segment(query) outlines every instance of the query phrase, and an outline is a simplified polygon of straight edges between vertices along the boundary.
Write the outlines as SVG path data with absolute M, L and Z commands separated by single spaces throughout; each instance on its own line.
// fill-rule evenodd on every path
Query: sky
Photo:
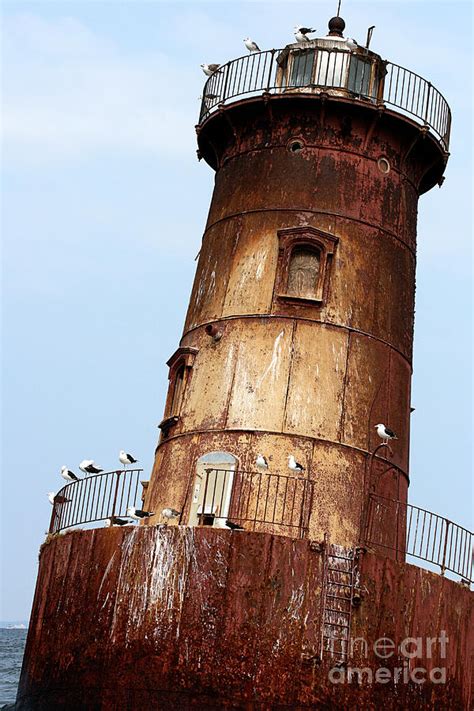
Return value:
M 45 493 L 62 487 L 58 471 L 64 463 L 74 470 L 83 458 L 93 458 L 106 469 L 117 467 L 119 449 L 135 453 L 146 473 L 150 473 L 167 386 L 166 361 L 176 349 L 182 329 L 213 186 L 213 170 L 196 159 L 195 130 L 204 78 L 199 65 L 204 62 L 223 62 L 244 54 L 242 38 L 250 35 L 263 48 L 281 47 L 291 41 L 294 24 L 311 24 L 322 36 L 337 5 L 336 1 L 302 2 L 78 2 L 4 2 L 2 6 L 2 211 L 2 581 L 3 595 L 0 620 L 21 620 L 29 617 L 37 570 L 37 556 L 52 512 Z M 451 154 L 444 185 L 421 197 L 419 211 L 412 431 L 409 500 L 468 527 L 472 527 L 472 255 L 471 251 L 472 123 L 472 10 L 469 2 L 362 2 L 343 0 L 341 12 L 349 35 L 363 43 L 368 26 L 375 25 L 371 49 L 430 80 L 445 95 L 453 112 Z

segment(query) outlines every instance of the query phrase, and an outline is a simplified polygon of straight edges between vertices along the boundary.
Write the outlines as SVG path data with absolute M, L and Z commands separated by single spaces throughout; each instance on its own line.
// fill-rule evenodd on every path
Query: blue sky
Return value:
M 3 413 L 2 556 L 4 596 L 0 619 L 25 619 L 29 615 L 37 568 L 37 552 L 49 523 L 50 507 L 45 494 L 62 486 L 58 471 L 63 463 L 74 469 L 82 458 L 93 458 L 107 468 L 116 466 L 119 449 L 135 452 L 146 472 L 150 472 L 167 385 L 166 362 L 180 338 L 213 184 L 213 171 L 196 159 L 195 125 L 204 78 L 199 66 L 203 62 L 222 62 L 243 54 L 242 38 L 250 35 L 264 48 L 279 47 L 291 41 L 294 24 L 310 23 L 323 35 L 337 2 L 110 2 L 3 2 L 2 186 L 3 286 Z M 453 111 L 451 154 L 444 186 L 422 197 L 420 202 L 413 398 L 410 501 L 471 526 L 472 332 L 471 261 L 471 94 L 472 10 L 469 2 L 342 2 L 348 34 L 363 42 L 368 25 L 376 25 L 371 47 L 385 57 L 426 77 L 445 95 Z

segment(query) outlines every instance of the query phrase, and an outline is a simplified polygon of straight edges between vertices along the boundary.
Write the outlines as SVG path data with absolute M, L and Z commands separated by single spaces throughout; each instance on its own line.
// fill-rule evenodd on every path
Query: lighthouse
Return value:
M 217 450 L 239 471 L 253 472 L 259 453 L 268 460 L 267 476 L 288 474 L 288 455 L 304 466 L 299 476 L 309 482 L 303 515 L 305 534 L 317 539 L 327 533 L 342 545 L 357 545 L 370 479 L 367 460 L 380 442 L 374 426 L 384 422 L 399 435 L 390 457 L 379 456 L 390 460 L 390 471 L 376 487 L 378 492 L 401 502 L 407 499 L 416 243 L 416 209 L 419 195 L 442 181 L 449 138 L 450 111 L 438 91 L 411 73 L 389 64 L 366 47 L 349 48 L 343 36 L 344 22 L 340 17 L 330 20 L 328 36 L 275 51 L 251 54 L 223 66 L 206 82 L 198 131 L 199 156 L 216 171 L 216 181 L 182 339 L 169 362 L 169 391 L 154 468 L 146 498 L 147 508 L 158 511 L 170 503 L 182 511 L 181 523 L 188 524 L 193 495 L 200 497 L 201 474 L 195 465 Z M 269 487 L 267 513 L 274 508 L 277 483 Z M 252 511 L 230 510 L 230 514 L 244 520 Z M 267 520 L 252 525 L 252 530 L 268 530 Z M 420 121 L 414 121 L 408 110 L 416 105 Z
M 412 359 L 418 198 L 442 181 L 449 152 L 450 110 L 441 93 L 428 81 L 347 38 L 343 19 L 331 18 L 326 36 L 244 56 L 219 66 L 206 82 L 197 126 L 198 156 L 215 171 L 215 185 L 181 340 L 167 362 L 169 385 L 151 477 L 143 482 L 142 507 L 151 514 L 141 525 L 74 530 L 77 519 L 95 521 L 125 514 L 139 493 L 131 473 L 113 472 L 94 484 L 69 484 L 54 504 L 50 537 L 43 549 L 17 708 L 204 708 L 208 709 L 333 708 L 423 708 L 434 700 L 440 708 L 468 708 L 470 691 L 467 661 L 472 640 L 469 552 L 472 534 L 447 519 L 408 503 Z M 382 424 L 397 435 L 389 441 L 378 436 Z M 413 558 L 430 562 L 438 573 L 412 564 Z

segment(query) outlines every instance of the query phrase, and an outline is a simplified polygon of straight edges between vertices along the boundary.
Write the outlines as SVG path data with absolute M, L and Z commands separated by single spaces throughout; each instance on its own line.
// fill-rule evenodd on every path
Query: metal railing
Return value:
M 275 49 L 254 53 L 229 61 L 212 74 L 205 83 L 199 119 L 200 124 L 221 104 L 242 97 L 258 96 L 267 93 L 273 94 L 333 92 L 380 106 L 384 104 L 395 107 L 399 112 L 409 115 L 434 133 L 444 149 L 448 151 L 451 120 L 450 109 L 442 94 L 429 82 L 410 70 L 394 64 L 382 61 L 378 56 L 362 50 L 353 53 L 346 48 L 322 48 L 318 47 Z
M 273 532 L 282 532 L 287 534 L 293 531 L 300 537 L 304 537 L 308 530 L 313 494 L 313 482 L 301 477 L 239 470 L 213 469 L 209 468 L 204 471 L 203 479 L 195 489 L 190 516 L 191 524 L 225 526 L 225 521 L 229 520 L 242 526 L 247 530 L 265 531 L 268 524 Z
M 66 485 L 56 494 L 50 525 L 49 532 L 54 533 L 73 526 L 104 520 L 116 516 L 126 516 L 127 506 L 137 506 L 140 475 L 143 469 L 124 469 L 105 472 L 91 476 L 87 476 L 80 480 Z
M 365 531 L 365 544 L 393 551 L 404 559 L 405 555 L 423 560 L 440 567 L 442 575 L 448 570 L 469 582 L 473 582 L 473 533 L 445 518 L 416 506 L 370 493 Z

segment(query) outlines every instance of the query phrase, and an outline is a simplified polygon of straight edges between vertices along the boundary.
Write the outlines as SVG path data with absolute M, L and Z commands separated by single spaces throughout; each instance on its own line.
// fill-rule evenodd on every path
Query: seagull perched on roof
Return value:
M 302 43 L 310 41 L 310 38 L 306 35 L 316 32 L 316 29 L 309 28 L 302 26 L 295 26 L 294 30 L 294 34 L 297 42 Z
M 225 525 L 232 530 L 245 530 L 244 527 L 236 523 L 229 520 L 226 520 Z
M 103 471 L 103 469 L 99 467 L 95 464 L 94 460 L 84 460 L 79 464 L 79 468 L 86 473 L 91 474 L 97 474 Z
M 375 426 L 378 436 L 383 440 L 386 445 L 389 440 L 398 439 L 396 434 L 390 429 L 381 423 Z
M 359 46 L 357 42 L 352 38 L 346 38 L 345 42 L 348 47 L 352 50 L 354 50 L 358 48 Z
M 154 515 L 154 513 L 138 509 L 132 505 L 127 508 L 127 516 L 139 521 Z
M 125 525 L 129 523 L 127 519 L 125 519 L 117 517 L 111 517 L 106 519 L 105 524 L 106 527 L 111 527 L 115 525 L 121 526 Z
M 255 42 L 249 37 L 243 40 L 245 46 L 249 51 L 251 53 L 257 52 L 261 51 L 259 47 L 256 42 Z
M 289 469 L 294 471 L 301 472 L 305 470 L 304 466 L 298 463 L 295 459 L 293 455 L 289 455 L 288 458 L 288 465 Z
M 268 469 L 269 467 L 267 459 L 262 454 L 258 454 L 257 458 L 256 459 L 256 464 L 257 468 L 262 469 Z
M 120 450 L 119 457 L 120 462 L 125 466 L 128 465 L 132 464 L 137 463 L 138 460 L 134 458 L 131 454 L 127 453 L 123 450 Z
M 166 523 L 167 522 L 171 519 L 179 517 L 181 512 L 169 507 L 167 507 L 162 510 L 161 514 L 162 518 L 166 519 Z
M 61 467 L 61 475 L 65 480 L 70 481 L 80 481 L 79 477 L 76 476 L 75 473 L 70 470 L 65 466 L 65 465 Z
M 220 64 L 215 63 L 207 64 L 205 63 L 200 65 L 203 71 L 206 75 L 206 76 L 210 76 L 216 72 L 219 68 Z

